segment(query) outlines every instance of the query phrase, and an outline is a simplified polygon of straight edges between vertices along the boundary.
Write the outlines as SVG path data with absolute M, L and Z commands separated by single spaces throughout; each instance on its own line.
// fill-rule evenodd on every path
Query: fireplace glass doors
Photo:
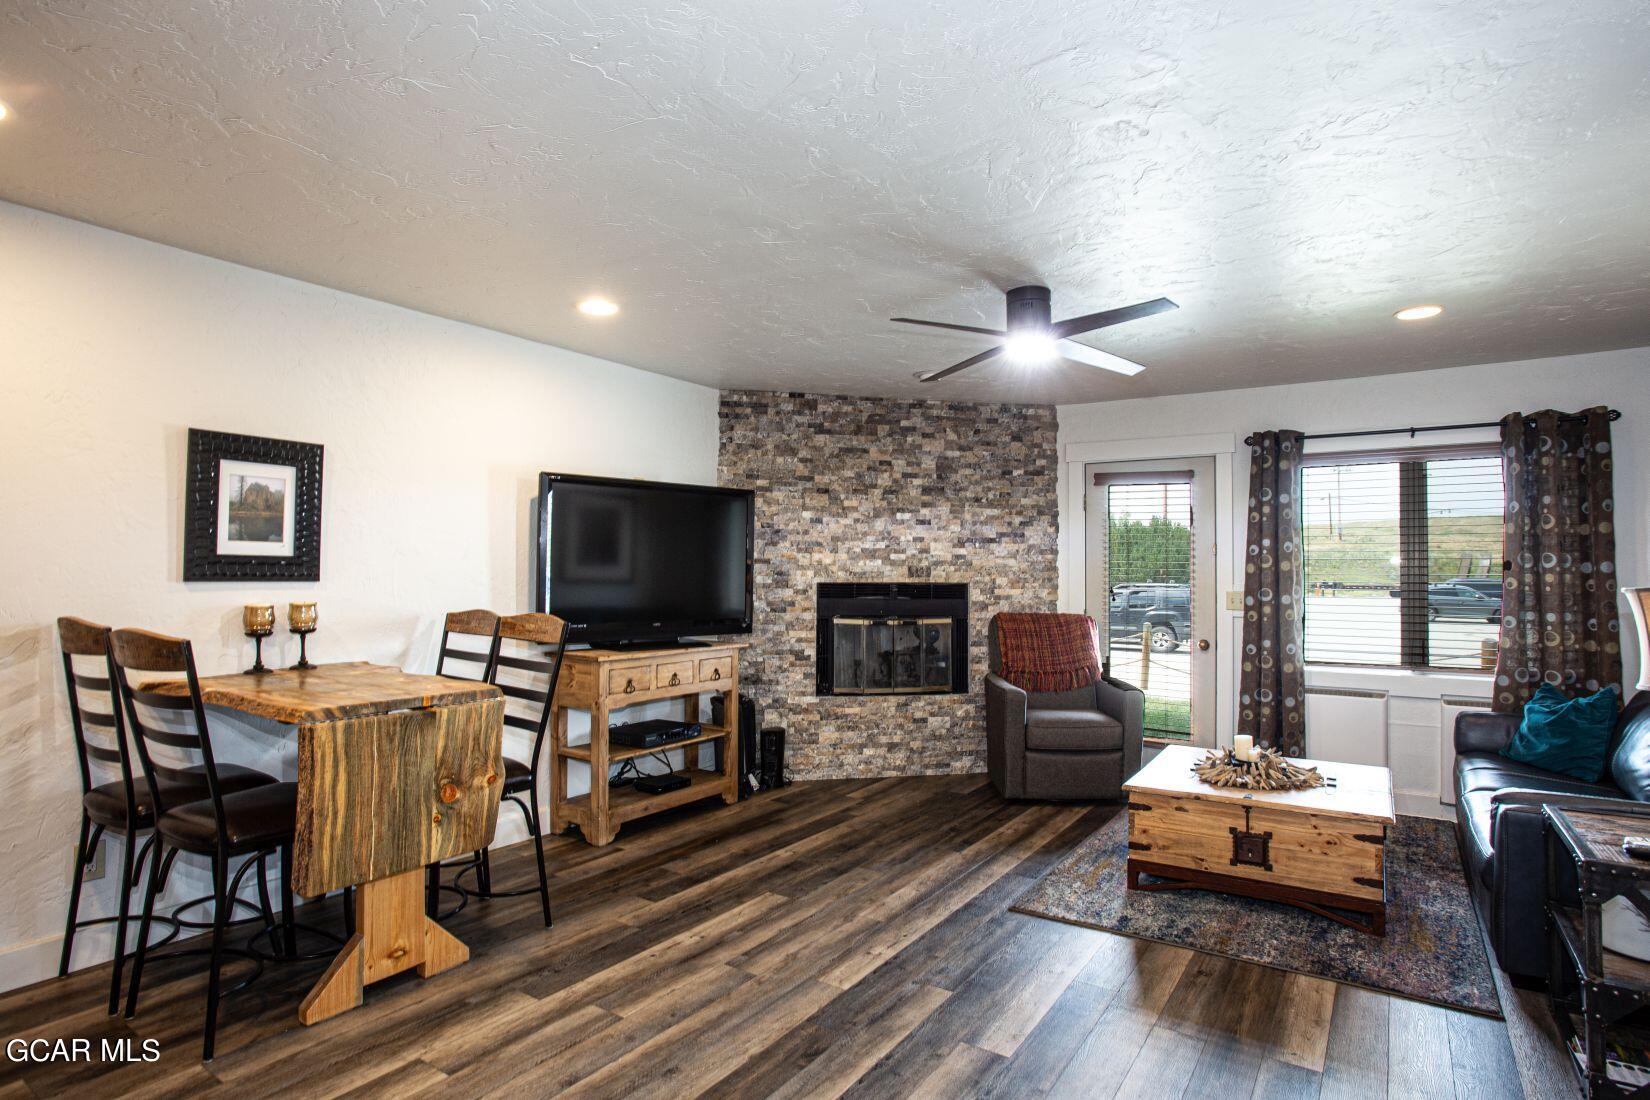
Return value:
M 966 584 L 820 584 L 817 597 L 818 687 L 820 695 L 869 695 L 966 692 L 967 688 L 967 595 Z
M 834 694 L 860 694 L 946 692 L 951 689 L 953 621 L 946 616 L 914 619 L 837 617 L 832 620 L 834 677 Z

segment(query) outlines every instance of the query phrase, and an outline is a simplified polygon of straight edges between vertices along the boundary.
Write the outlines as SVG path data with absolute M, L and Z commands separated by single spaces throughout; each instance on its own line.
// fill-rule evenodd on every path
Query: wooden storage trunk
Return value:
M 1390 777 L 1386 768 L 1303 760 L 1326 777 L 1325 787 L 1293 792 L 1249 792 L 1210 787 L 1191 772 L 1203 751 L 1176 745 L 1166 748 L 1124 786 L 1129 798 L 1129 886 L 1138 889 L 1204 888 L 1295 904 L 1361 930 L 1384 935 L 1385 899 L 1384 857 L 1387 828 L 1394 823 Z

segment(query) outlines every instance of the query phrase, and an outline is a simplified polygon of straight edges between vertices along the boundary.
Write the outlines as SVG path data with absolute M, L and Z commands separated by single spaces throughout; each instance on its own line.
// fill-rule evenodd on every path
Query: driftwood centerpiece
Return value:
M 1216 787 L 1268 791 L 1304 790 L 1322 786 L 1325 780 L 1315 767 L 1302 767 L 1291 762 L 1273 750 L 1262 748 L 1256 749 L 1256 759 L 1250 762 L 1238 759 L 1231 748 L 1208 752 L 1192 769 L 1195 775 L 1204 782 Z

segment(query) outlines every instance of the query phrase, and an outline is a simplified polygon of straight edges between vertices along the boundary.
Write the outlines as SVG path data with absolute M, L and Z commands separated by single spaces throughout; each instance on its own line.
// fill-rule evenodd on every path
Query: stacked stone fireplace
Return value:
M 763 723 L 787 728 L 787 762 L 792 778 L 808 779 L 983 772 L 985 630 L 998 610 L 1054 610 L 1057 599 L 1056 419 L 1052 406 L 928 402 L 727 390 L 721 397 L 720 482 L 756 490 L 756 612 L 751 647 L 741 661 L 741 686 L 763 707 Z M 879 609 L 830 601 L 890 595 L 896 605 Z M 837 662 L 837 625 L 848 656 Z M 833 622 L 822 646 L 824 619 L 873 621 Z M 922 599 L 949 600 L 943 609 Z

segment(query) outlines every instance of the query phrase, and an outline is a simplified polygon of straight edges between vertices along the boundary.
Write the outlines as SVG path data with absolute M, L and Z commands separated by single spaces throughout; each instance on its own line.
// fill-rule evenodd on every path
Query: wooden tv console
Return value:
M 598 847 L 611 843 L 622 824 L 690 802 L 718 796 L 730 805 L 738 801 L 738 662 L 746 643 L 640 650 L 568 650 L 564 655 L 551 718 L 551 833 L 559 834 L 576 823 L 587 841 Z M 701 734 L 654 750 L 611 747 L 607 735 L 614 711 L 663 699 L 684 699 L 686 722 L 699 722 L 700 695 L 716 693 L 723 696 L 726 726 L 703 725 Z M 722 770 L 712 771 L 691 766 L 697 750 L 685 755 L 684 770 L 692 782 L 685 788 L 652 796 L 628 787 L 608 788 L 609 765 L 659 752 L 722 742 Z M 591 793 L 569 798 L 566 762 L 575 760 L 590 765 Z M 574 709 L 590 712 L 591 738 L 589 744 L 569 745 L 567 714 Z

